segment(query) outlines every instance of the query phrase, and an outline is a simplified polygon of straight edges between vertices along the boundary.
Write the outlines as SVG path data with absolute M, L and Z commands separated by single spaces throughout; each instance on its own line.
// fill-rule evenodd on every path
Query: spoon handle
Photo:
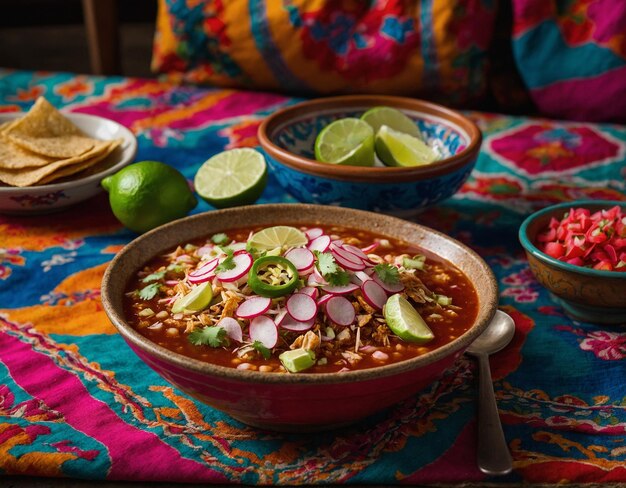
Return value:
M 477 460 L 479 468 L 483 473 L 490 475 L 504 475 L 510 473 L 512 469 L 512 459 L 504 435 L 497 408 L 488 358 L 487 354 L 478 354 L 479 372 L 478 427 L 478 447 Z

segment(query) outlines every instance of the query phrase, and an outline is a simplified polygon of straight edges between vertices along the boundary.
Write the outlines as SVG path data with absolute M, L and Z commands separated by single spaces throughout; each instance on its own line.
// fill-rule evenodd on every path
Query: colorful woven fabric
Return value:
M 570 321 L 532 277 L 517 239 L 517 228 L 526 214 L 547 204 L 579 198 L 625 199 L 626 126 L 568 123 L 471 113 L 486 135 L 482 152 L 472 177 L 457 196 L 419 215 L 419 222 L 453 235 L 477 250 L 494 269 L 501 289 L 500 307 L 513 316 L 518 330 L 511 345 L 491 358 L 494 384 L 506 438 L 514 459 L 514 472 L 506 477 L 489 479 L 476 468 L 476 366 L 466 356 L 426 391 L 354 426 L 320 434 L 284 435 L 251 429 L 174 389 L 136 357 L 106 318 L 99 299 L 101 276 L 112 256 L 135 236 L 115 222 L 104 195 L 62 213 L 32 217 L 0 216 L 0 474 L 109 479 L 266 484 L 344 483 L 405 484 L 489 482 L 503 483 L 626 482 L 626 332 L 616 327 L 603 327 Z M 174 165 L 190 180 L 202 162 L 225 147 L 256 146 L 255 130 L 265 115 L 294 100 L 270 94 L 184 87 L 143 80 L 0 71 L 0 111 L 24 110 L 40 95 L 72 111 L 96 114 L 122 122 L 136 133 L 139 141 L 138 160 L 155 159 Z M 292 201 L 271 176 L 261 202 Z M 211 210 L 204 202 L 194 212 Z
M 620 0 L 513 0 L 514 20 L 514 32 L 513 49 L 519 70 L 539 110 L 548 115 L 571 120 L 606 121 L 625 122 L 626 116 L 626 3 Z
M 403 0 L 364 2 L 348 0 L 293 0 L 278 2 L 254 0 L 239 2 L 214 1 L 160 0 L 153 63 L 154 70 L 175 74 L 191 82 L 233 87 L 251 87 L 301 93 L 363 92 L 418 95 L 445 99 L 449 103 L 459 103 L 482 96 L 485 88 L 486 51 L 493 31 L 495 3 L 489 0 Z

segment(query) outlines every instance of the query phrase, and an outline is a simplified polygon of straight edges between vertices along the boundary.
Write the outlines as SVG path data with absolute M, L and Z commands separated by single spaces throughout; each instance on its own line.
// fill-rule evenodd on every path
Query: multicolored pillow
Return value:
M 547 115 L 566 119 L 596 121 L 626 121 L 626 0 L 513 0 L 514 22 L 514 33 L 513 48 L 519 70 L 538 108 Z
M 235 87 L 250 87 L 299 93 L 337 93 L 360 92 L 418 95 L 457 104 L 481 97 L 485 91 L 486 50 L 491 40 L 495 10 L 494 0 L 284 0 L 280 1 L 160 0 L 153 60 L 153 70 L 182 76 L 185 81 Z

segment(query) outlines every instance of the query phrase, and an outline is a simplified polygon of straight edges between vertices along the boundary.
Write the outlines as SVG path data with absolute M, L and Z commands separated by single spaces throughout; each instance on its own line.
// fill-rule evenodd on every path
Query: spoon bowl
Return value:
M 473 341 L 466 351 L 467 353 L 475 356 L 479 354 L 492 354 L 497 352 L 506 347 L 513 338 L 515 331 L 515 324 L 512 318 L 504 312 L 497 310 L 492 320 L 488 326 L 477 339 Z

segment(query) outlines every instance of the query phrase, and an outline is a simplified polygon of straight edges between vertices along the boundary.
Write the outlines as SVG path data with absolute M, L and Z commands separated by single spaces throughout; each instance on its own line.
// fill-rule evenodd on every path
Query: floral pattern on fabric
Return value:
M 243 2 L 171 0 L 160 0 L 153 60 L 153 69 L 195 83 L 207 83 L 222 86 L 247 87 L 303 93 L 332 93 L 363 92 L 418 95 L 437 98 L 456 104 L 481 97 L 486 87 L 486 51 L 490 43 L 495 17 L 495 3 L 488 0 L 401 0 L 365 2 L 318 0 L 283 0 L 279 2 L 248 0 Z

